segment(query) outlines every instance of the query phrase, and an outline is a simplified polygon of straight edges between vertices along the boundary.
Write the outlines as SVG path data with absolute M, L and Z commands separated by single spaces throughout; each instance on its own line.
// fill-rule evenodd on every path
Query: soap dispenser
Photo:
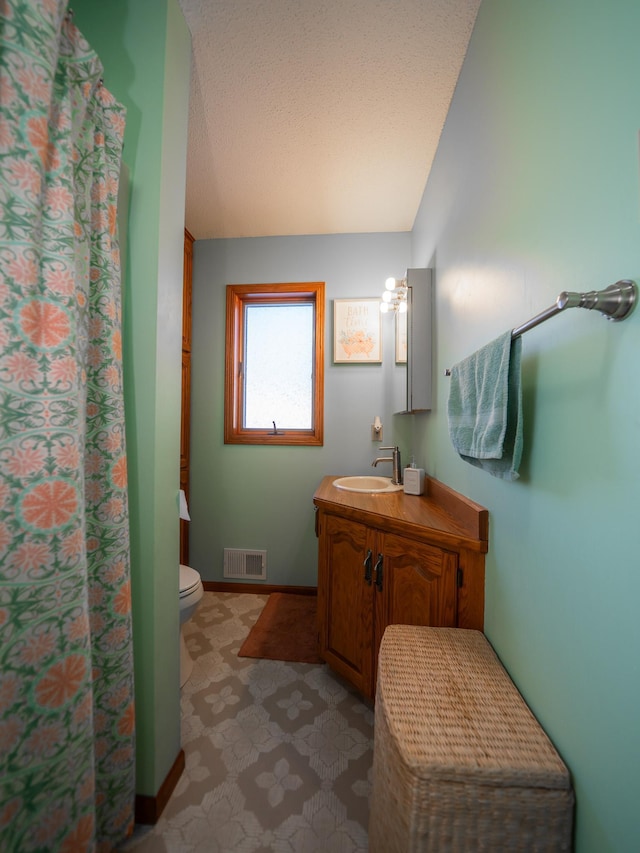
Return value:
M 416 467 L 415 459 L 412 455 L 411 462 L 404 471 L 403 485 L 405 494 L 416 495 L 421 495 L 424 491 L 424 481 L 425 473 L 424 469 Z

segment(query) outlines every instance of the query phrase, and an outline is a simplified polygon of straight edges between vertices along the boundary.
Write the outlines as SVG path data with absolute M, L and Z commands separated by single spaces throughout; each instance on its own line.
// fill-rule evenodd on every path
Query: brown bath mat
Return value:
M 238 652 L 237 656 L 306 663 L 324 663 L 318 652 L 317 609 L 317 597 L 313 595 L 301 595 L 285 593 L 271 593 L 258 619 Z

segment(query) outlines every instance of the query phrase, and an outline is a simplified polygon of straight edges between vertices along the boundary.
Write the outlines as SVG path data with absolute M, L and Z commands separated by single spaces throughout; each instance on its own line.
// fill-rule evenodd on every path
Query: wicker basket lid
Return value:
M 380 648 L 376 704 L 381 702 L 390 733 L 405 764 L 416 777 L 508 787 L 517 786 L 556 789 L 570 788 L 569 772 L 556 750 L 525 702 L 482 632 L 464 629 L 391 625 L 386 629 Z

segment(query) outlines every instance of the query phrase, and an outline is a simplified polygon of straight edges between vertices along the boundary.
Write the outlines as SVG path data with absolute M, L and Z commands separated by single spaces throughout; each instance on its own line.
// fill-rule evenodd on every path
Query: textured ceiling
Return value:
M 412 228 L 481 0 L 179 0 L 192 36 L 193 54 L 189 116 L 186 223 L 195 238 L 406 231 Z

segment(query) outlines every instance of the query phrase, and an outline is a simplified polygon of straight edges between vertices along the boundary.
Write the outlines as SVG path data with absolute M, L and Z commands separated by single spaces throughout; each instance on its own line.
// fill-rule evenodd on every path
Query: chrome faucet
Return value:
M 393 467 L 392 484 L 397 485 L 402 484 L 402 479 L 401 458 L 400 451 L 398 446 L 392 446 L 388 447 L 381 447 L 380 450 L 392 450 L 392 456 L 380 457 L 374 460 L 371 467 L 376 467 L 379 462 L 391 462 Z

